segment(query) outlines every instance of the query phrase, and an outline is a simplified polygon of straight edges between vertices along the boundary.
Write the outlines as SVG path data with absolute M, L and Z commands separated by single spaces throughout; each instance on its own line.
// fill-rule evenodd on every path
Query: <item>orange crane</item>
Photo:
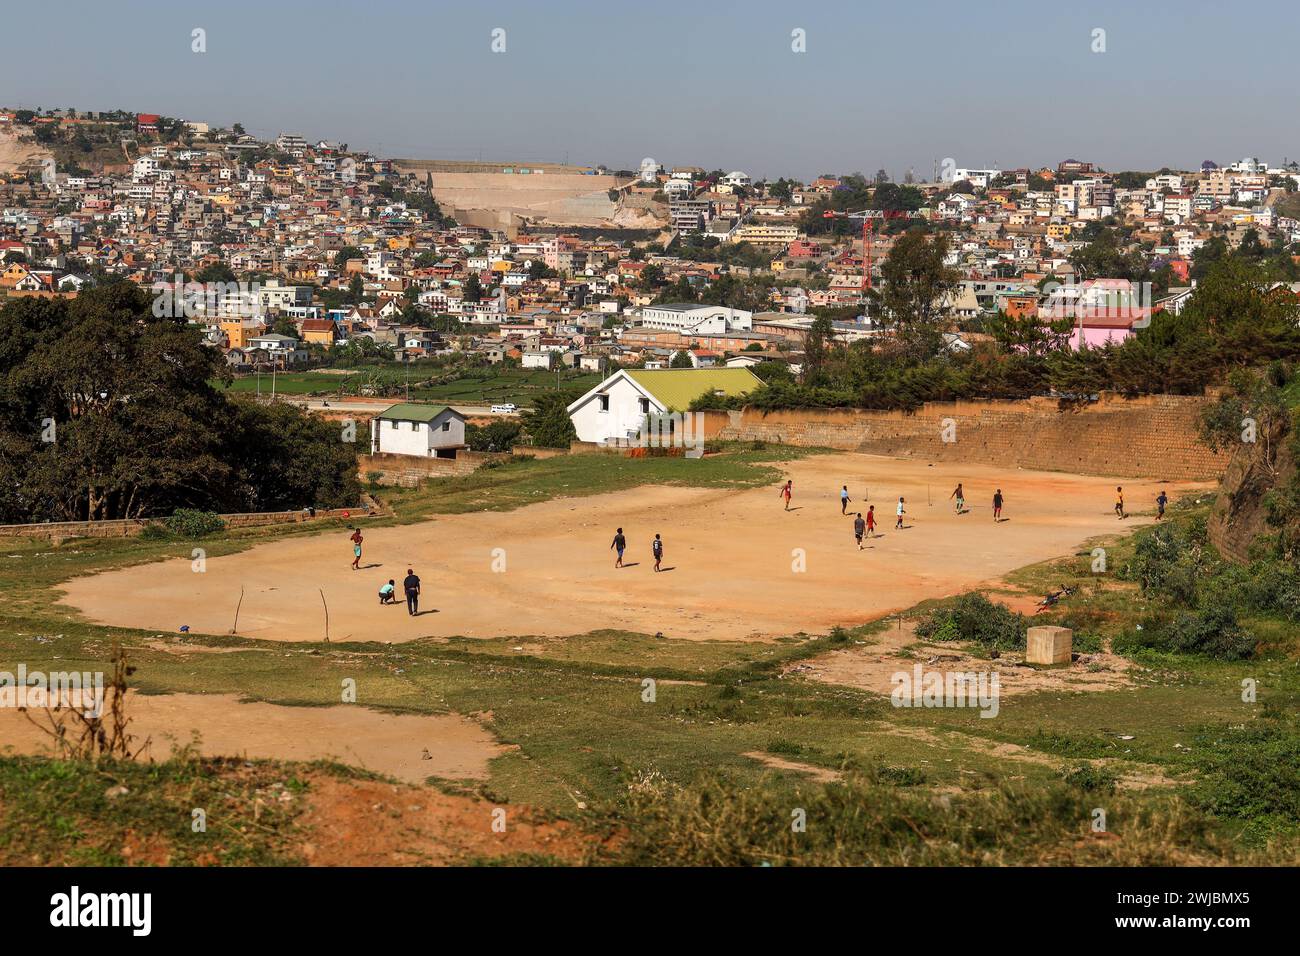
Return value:
M 862 237 L 864 257 L 864 265 L 861 292 L 864 297 L 872 290 L 873 239 L 876 219 L 913 218 L 914 214 L 904 210 L 890 210 L 868 209 L 855 212 L 845 212 L 827 209 L 822 213 L 823 218 L 863 219 Z

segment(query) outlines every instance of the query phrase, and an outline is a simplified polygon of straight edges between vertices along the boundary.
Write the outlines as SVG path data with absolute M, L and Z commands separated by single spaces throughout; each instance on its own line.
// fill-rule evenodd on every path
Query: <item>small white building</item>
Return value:
M 371 454 L 394 454 L 424 457 L 455 458 L 459 450 L 465 449 L 465 416 L 447 406 L 401 403 L 390 407 L 371 420 Z
M 584 442 L 607 443 L 635 438 L 642 428 L 647 415 L 687 411 L 692 402 L 708 393 L 732 396 L 746 395 L 763 384 L 749 369 L 710 369 L 620 370 L 570 404 L 567 409 L 579 440 Z

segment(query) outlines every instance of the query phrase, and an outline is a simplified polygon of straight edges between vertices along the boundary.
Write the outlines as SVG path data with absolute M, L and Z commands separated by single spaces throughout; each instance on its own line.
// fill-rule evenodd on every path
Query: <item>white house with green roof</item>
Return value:
M 570 404 L 567 409 L 580 441 L 604 444 L 637 438 L 647 415 L 688 411 L 691 404 L 703 395 L 743 396 L 760 387 L 763 383 L 748 369 L 711 368 L 655 370 L 627 369 L 618 371 Z
M 465 448 L 465 416 L 448 406 L 410 403 L 402 403 L 391 406 L 371 420 L 371 454 L 394 454 L 424 457 L 455 458 L 458 450 Z

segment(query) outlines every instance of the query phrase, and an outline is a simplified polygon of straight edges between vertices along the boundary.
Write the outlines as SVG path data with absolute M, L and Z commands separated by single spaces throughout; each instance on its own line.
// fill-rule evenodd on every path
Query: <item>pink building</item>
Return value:
M 1069 348 L 1077 349 L 1084 345 L 1093 348 L 1103 346 L 1109 342 L 1120 343 L 1132 336 L 1135 329 L 1149 325 L 1152 309 L 1150 283 L 1136 284 L 1126 279 L 1095 279 L 1076 285 L 1070 283 L 1053 290 L 1040 306 L 1038 314 L 1047 322 L 1069 317 L 1075 327 L 1068 341 Z

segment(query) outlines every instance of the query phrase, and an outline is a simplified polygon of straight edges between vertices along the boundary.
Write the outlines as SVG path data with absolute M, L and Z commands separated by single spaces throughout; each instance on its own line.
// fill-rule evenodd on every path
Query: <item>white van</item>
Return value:
M 492 414 L 512 414 L 517 412 L 517 406 L 512 403 L 504 403 L 502 404 L 496 404 L 492 405 L 490 410 Z

